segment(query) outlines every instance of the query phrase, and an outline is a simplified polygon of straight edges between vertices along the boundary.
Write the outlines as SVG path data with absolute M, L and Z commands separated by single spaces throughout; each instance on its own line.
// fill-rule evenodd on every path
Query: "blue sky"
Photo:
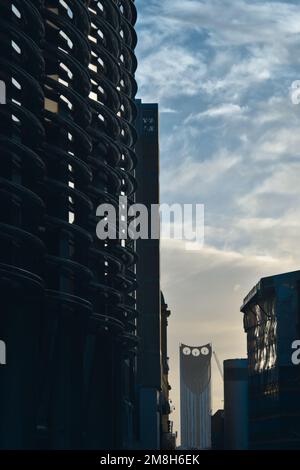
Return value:
M 175 406 L 179 412 L 178 355 L 178 343 L 204 344 L 211 340 L 221 360 L 245 355 L 245 341 L 239 309 L 243 298 L 260 277 L 299 268 L 300 198 L 300 107 L 291 102 L 291 83 L 300 79 L 300 7 L 298 1 L 211 0 L 137 0 L 139 15 L 138 29 L 139 41 L 137 52 L 139 63 L 137 76 L 140 97 L 146 102 L 159 102 L 161 115 L 161 201 L 171 203 L 204 203 L 206 212 L 205 247 L 199 252 L 186 252 L 181 241 L 162 241 L 162 285 L 173 315 L 170 320 L 170 333 L 171 377 Z M 214 366 L 213 380 L 214 410 L 222 406 L 222 383 Z

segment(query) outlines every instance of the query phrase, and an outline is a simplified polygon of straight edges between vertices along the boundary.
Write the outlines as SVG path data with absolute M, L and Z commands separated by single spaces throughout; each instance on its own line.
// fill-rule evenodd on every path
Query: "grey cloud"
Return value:
M 291 103 L 290 91 L 291 83 L 300 78 L 300 9 L 297 1 L 202 0 L 141 0 L 140 5 L 139 36 L 139 70 L 137 76 L 140 88 L 140 97 L 150 101 L 159 100 L 163 112 L 161 116 L 161 202 L 206 203 L 206 247 L 201 253 L 188 253 L 180 246 L 162 243 L 162 279 L 167 301 L 173 311 L 170 326 L 171 379 L 173 383 L 173 391 L 178 411 L 178 343 L 182 341 L 199 343 L 213 340 L 221 359 L 245 354 L 245 340 L 239 308 L 243 297 L 260 277 L 298 268 L 300 261 L 298 253 L 300 227 L 299 150 L 300 107 Z M 214 374 L 215 408 L 221 406 L 222 385 L 217 370 Z

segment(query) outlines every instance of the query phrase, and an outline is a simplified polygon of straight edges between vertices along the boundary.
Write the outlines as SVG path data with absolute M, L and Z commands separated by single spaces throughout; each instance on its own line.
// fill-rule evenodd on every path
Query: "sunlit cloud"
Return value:
M 159 101 L 161 109 L 161 202 L 196 203 L 205 204 L 205 230 L 206 246 L 198 253 L 189 253 L 180 245 L 162 245 L 162 286 L 174 315 L 170 321 L 170 348 L 173 391 L 178 411 L 178 365 L 177 348 L 180 341 L 195 343 L 214 341 L 221 359 L 245 355 L 245 340 L 239 308 L 243 298 L 260 277 L 299 268 L 300 261 L 298 250 L 300 227 L 300 168 L 299 159 L 300 137 L 300 107 L 291 102 L 291 85 L 294 80 L 300 80 L 300 12 L 298 2 L 271 0 L 140 0 L 138 68 L 139 95 L 143 100 Z M 222 385 L 217 371 L 214 371 L 215 408 L 221 406 Z

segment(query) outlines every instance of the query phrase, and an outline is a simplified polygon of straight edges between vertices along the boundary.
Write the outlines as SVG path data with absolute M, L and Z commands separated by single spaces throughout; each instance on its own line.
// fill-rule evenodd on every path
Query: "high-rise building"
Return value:
M 197 347 L 180 344 L 180 391 L 181 423 L 181 445 L 183 449 L 207 449 L 211 448 L 211 365 L 212 349 L 210 344 Z
M 175 448 L 176 435 L 173 431 L 173 424 L 170 420 L 170 400 L 169 395 L 170 387 L 168 378 L 169 370 L 167 346 L 168 320 L 171 313 L 161 292 L 160 277 L 160 237 L 159 204 L 160 200 L 159 183 L 159 114 L 158 105 L 154 103 L 144 103 L 140 100 L 136 100 L 137 110 L 136 126 L 137 136 L 136 152 L 139 160 L 135 172 L 137 187 L 135 201 L 147 210 L 146 230 L 142 237 L 136 241 L 136 250 L 138 258 L 136 272 L 138 286 L 136 298 L 138 315 L 137 320 L 137 333 L 139 340 L 137 360 L 137 413 L 136 426 L 138 439 L 137 447 L 141 449 L 170 449 Z
M 137 299 L 137 309 L 139 313 L 137 323 L 137 333 L 140 340 L 140 346 L 137 358 L 137 380 L 139 411 L 138 425 L 139 445 L 142 449 L 160 449 L 160 421 L 161 417 L 160 408 L 161 376 L 161 297 L 160 274 L 160 241 L 158 236 L 157 238 L 139 239 L 136 243 L 136 249 L 139 260 L 136 270 L 138 286 Z M 136 202 L 145 206 L 148 211 L 148 225 L 149 231 L 151 226 L 151 206 L 159 203 L 159 137 L 158 104 L 145 104 L 137 99 L 137 114 L 136 125 L 138 137 L 136 148 L 139 159 L 139 163 L 136 169 L 135 175 L 137 183 Z
M 136 164 L 134 122 L 137 115 L 134 100 L 137 89 L 134 75 L 137 64 L 134 51 L 137 40 L 135 31 L 136 9 L 133 0 L 0 0 L 0 78 L 1 88 L 0 123 L 0 288 L 1 297 L 0 338 L 7 347 L 7 364 L 0 369 L 0 448 L 85 448 L 110 449 L 131 447 L 134 439 L 135 359 L 136 344 L 135 271 L 136 256 L 134 241 L 117 239 L 101 240 L 96 237 L 96 209 L 101 203 L 112 204 L 119 212 L 119 196 L 128 196 L 130 205 L 135 191 L 134 168 Z M 117 223 L 117 234 L 122 230 Z
M 241 309 L 244 315 L 244 328 L 247 335 L 248 365 L 249 395 L 249 448 L 254 449 L 300 449 L 300 404 L 299 400 L 300 388 L 300 366 L 292 362 L 293 351 L 292 347 L 294 342 L 300 338 L 300 271 L 297 271 L 264 278 L 253 288 L 245 299 Z
M 224 361 L 224 448 L 227 450 L 244 450 L 248 448 L 248 380 L 247 359 L 230 359 Z

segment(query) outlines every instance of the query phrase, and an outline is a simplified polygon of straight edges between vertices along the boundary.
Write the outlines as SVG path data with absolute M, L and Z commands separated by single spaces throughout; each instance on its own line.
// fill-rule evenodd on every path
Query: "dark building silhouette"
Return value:
M 169 381 L 169 368 L 168 345 L 168 318 L 170 317 L 171 313 L 162 293 L 161 296 L 161 405 L 161 443 L 160 448 L 164 450 L 174 450 L 176 447 L 176 434 L 173 428 L 173 423 L 169 416 L 172 412 L 172 405 L 170 399 L 170 393 L 171 387 Z
M 207 449 L 211 448 L 211 365 L 212 349 L 210 344 L 202 346 L 189 346 L 181 343 L 180 348 L 180 397 L 181 419 L 181 447 L 184 449 Z
M 168 375 L 169 371 L 167 347 L 168 319 L 170 312 L 161 292 L 160 277 L 160 242 L 158 205 L 160 200 L 159 187 L 159 113 L 157 104 L 144 103 L 140 100 L 136 100 L 137 110 L 136 126 L 138 137 L 136 150 L 139 160 L 135 172 L 137 186 L 135 202 L 147 208 L 148 214 L 147 224 L 148 228 L 147 238 L 141 238 L 136 241 L 136 250 L 138 257 L 136 272 L 138 286 L 136 299 L 138 315 L 137 324 L 137 332 L 139 340 L 139 346 L 137 358 L 137 418 L 136 422 L 138 439 L 137 447 L 141 449 L 168 449 L 175 448 L 176 435 L 173 431 L 173 423 L 169 420 L 170 411 L 169 386 Z M 155 216 L 158 233 L 151 233 Z M 157 210 L 152 210 L 154 205 Z
M 221 409 L 216 411 L 214 415 L 212 415 L 211 420 L 211 449 L 214 450 L 223 450 L 224 448 L 224 410 Z
M 0 80 L 6 89 L 5 103 L 0 105 L 0 290 L 1 295 L 0 338 L 7 345 L 7 365 L 0 367 L 0 448 L 86 448 L 109 449 L 132 447 L 134 438 L 135 362 L 136 343 L 135 276 L 136 256 L 134 242 L 129 240 L 99 240 L 96 236 L 96 207 L 102 203 L 111 203 L 118 209 L 118 196 L 125 195 L 133 200 L 136 185 L 133 174 L 136 161 L 134 150 L 136 135 L 134 124 L 136 113 L 134 99 L 137 89 L 134 75 L 137 64 L 134 51 L 137 40 L 135 31 L 136 9 L 132 0 L 0 0 Z
M 136 249 L 139 260 L 136 271 L 139 288 L 137 295 L 137 309 L 139 313 L 137 324 L 137 333 L 140 340 L 140 346 L 137 358 L 137 373 L 138 429 L 139 442 L 138 446 L 143 449 L 160 449 L 160 418 L 161 364 L 161 298 L 160 275 L 160 240 L 150 238 L 137 240 Z M 139 157 L 139 164 L 136 169 L 135 175 L 137 182 L 136 202 L 145 206 L 148 210 L 148 226 L 151 227 L 151 205 L 159 203 L 159 137 L 158 104 L 143 104 L 140 100 L 136 100 L 137 114 L 136 125 L 138 136 L 136 150 Z
M 247 359 L 230 359 L 224 361 L 224 448 L 227 450 L 244 450 L 248 448 L 248 380 Z
M 244 328 L 247 335 L 249 392 L 249 445 L 251 449 L 300 449 L 300 404 L 299 400 L 300 388 L 300 366 L 292 363 L 292 343 L 300 337 L 300 271 L 297 271 L 264 278 L 253 288 L 244 300 L 241 310 L 244 314 Z

